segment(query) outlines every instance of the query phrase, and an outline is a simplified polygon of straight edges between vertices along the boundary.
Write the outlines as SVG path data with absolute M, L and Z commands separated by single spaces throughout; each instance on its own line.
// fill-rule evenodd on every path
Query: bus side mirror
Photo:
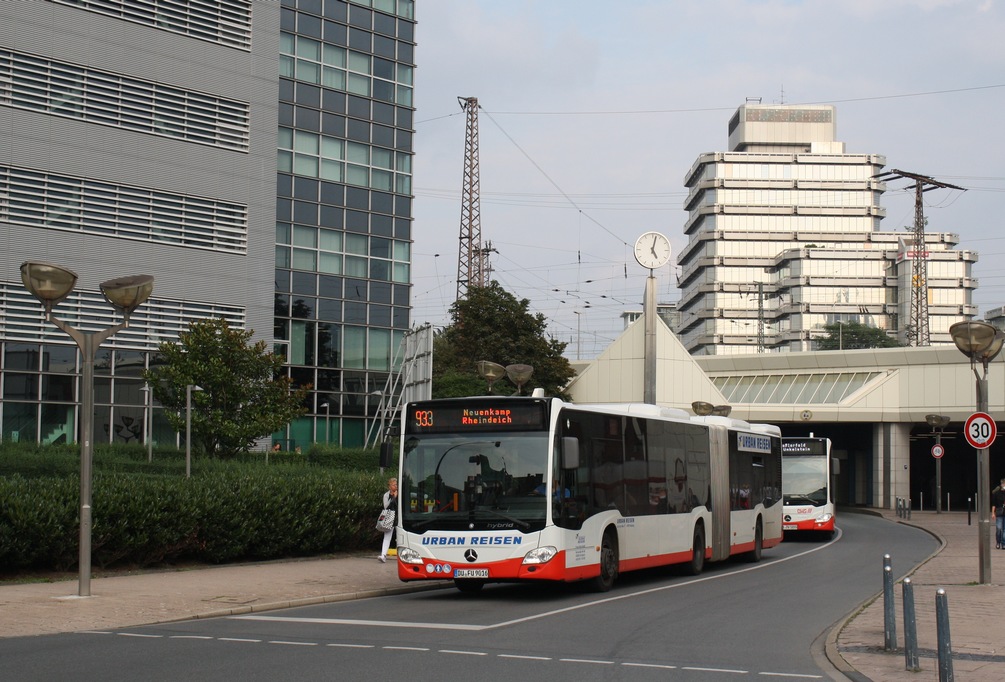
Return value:
M 836 457 L 831 457 L 831 472 L 834 477 L 840 475 L 840 460 Z
M 579 469 L 579 443 L 578 438 L 572 437 L 563 437 L 561 440 L 561 467 L 566 470 Z
M 379 466 L 382 468 L 386 468 L 392 465 L 394 458 L 394 444 L 390 441 L 381 442 L 379 454 Z

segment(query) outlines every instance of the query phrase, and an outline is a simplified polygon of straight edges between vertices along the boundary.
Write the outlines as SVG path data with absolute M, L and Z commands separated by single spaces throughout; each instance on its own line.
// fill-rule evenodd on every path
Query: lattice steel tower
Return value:
M 929 256 L 925 239 L 925 223 L 923 205 L 923 192 L 937 188 L 955 189 L 965 191 L 965 188 L 938 181 L 928 176 L 902 171 L 895 168 L 890 171 L 879 175 L 875 178 L 884 181 L 895 178 L 903 178 L 913 180 L 915 184 L 905 189 L 915 189 L 915 219 L 912 238 L 913 244 L 909 252 L 912 258 L 911 301 L 910 313 L 911 317 L 907 327 L 907 337 L 911 345 L 918 347 L 930 345 L 928 275 L 927 265 Z
M 458 102 L 467 115 L 466 126 L 463 184 L 462 188 L 456 300 L 465 298 L 469 287 L 474 286 L 481 287 L 486 285 L 483 261 L 485 256 L 481 242 L 478 124 L 478 100 L 474 97 L 463 98 L 458 96 Z

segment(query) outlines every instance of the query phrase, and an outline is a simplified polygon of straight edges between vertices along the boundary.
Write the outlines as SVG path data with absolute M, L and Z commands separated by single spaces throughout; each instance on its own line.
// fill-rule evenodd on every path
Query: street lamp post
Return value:
M 987 376 L 989 363 L 999 354 L 1005 341 L 1005 334 L 986 322 L 978 321 L 965 321 L 951 325 L 949 331 L 958 349 L 970 359 L 972 370 L 976 378 L 977 412 L 988 412 L 988 387 Z M 979 584 L 991 584 L 990 539 L 990 468 L 988 447 L 978 448 L 978 487 L 977 492 L 979 548 Z M 984 375 L 977 373 L 976 364 L 980 360 Z
M 191 397 L 193 391 L 202 391 L 203 389 L 197 385 L 189 384 L 186 387 L 186 478 L 190 478 L 191 472 Z
M 950 422 L 950 416 L 930 414 L 926 416 L 926 421 L 933 430 L 935 434 L 936 444 L 941 449 L 941 439 L 943 430 Z M 941 468 L 942 456 L 941 451 L 936 460 L 936 512 L 940 514 L 942 510 L 942 473 Z
M 25 261 L 20 268 L 22 281 L 26 289 L 44 305 L 47 319 L 70 336 L 82 353 L 81 418 L 80 508 L 78 597 L 90 596 L 91 562 L 92 488 L 93 437 L 94 425 L 94 363 L 97 350 L 102 343 L 117 332 L 127 327 L 131 313 L 149 298 L 153 287 L 153 276 L 139 275 L 108 280 L 99 285 L 106 301 L 124 316 L 123 322 L 98 332 L 80 331 L 52 314 L 52 309 L 69 296 L 76 284 L 78 277 L 76 273 L 60 266 L 38 261 Z
M 153 423 L 152 408 L 152 390 L 149 384 L 145 383 L 141 390 L 145 395 L 144 420 L 144 433 L 146 441 L 148 458 L 148 463 L 152 461 L 152 438 L 151 431 Z

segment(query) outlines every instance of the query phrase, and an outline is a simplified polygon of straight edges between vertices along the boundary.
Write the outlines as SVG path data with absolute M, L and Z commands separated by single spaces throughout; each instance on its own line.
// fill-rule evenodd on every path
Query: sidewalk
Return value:
M 974 513 L 968 526 L 966 512 L 913 512 L 910 518 L 900 518 L 891 510 L 869 510 L 893 521 L 926 529 L 942 541 L 941 547 L 926 561 L 908 575 L 913 585 L 920 672 L 907 672 L 904 651 L 903 589 L 900 581 L 894 585 L 897 650 L 884 652 L 884 602 L 882 594 L 882 578 L 878 568 L 876 582 L 879 595 L 852 614 L 845 622 L 832 629 L 827 638 L 826 651 L 828 659 L 851 679 L 879 682 L 939 680 L 938 642 L 936 614 L 936 591 L 945 589 L 948 605 L 952 668 L 956 680 L 967 682 L 999 682 L 1005 679 L 1005 632 L 998 626 L 1005 603 L 1005 550 L 996 550 L 991 537 L 991 585 L 978 585 L 979 571 L 977 517 Z
M 77 598 L 78 581 L 0 586 L 0 638 L 119 628 L 177 620 L 222 616 L 442 587 L 400 583 L 393 561 L 381 565 L 373 554 L 322 559 L 252 564 L 91 578 L 91 598 Z M 968 527 L 966 512 L 914 512 L 911 519 L 901 519 L 892 511 L 871 510 L 892 521 L 922 527 L 942 539 L 942 548 L 910 575 L 914 588 L 921 673 L 906 672 L 903 645 L 902 585 L 895 585 L 898 650 L 884 652 L 884 608 L 881 594 L 830 631 L 825 646 L 828 659 L 850 679 L 880 682 L 907 680 L 938 680 L 937 637 L 935 609 L 935 590 L 944 588 L 947 594 L 955 679 L 967 682 L 998 682 L 1005 679 L 1005 636 L 999 626 L 1005 599 L 1005 551 L 991 549 L 993 585 L 977 586 L 978 572 L 976 515 Z M 882 578 L 877 574 L 877 592 L 881 592 Z

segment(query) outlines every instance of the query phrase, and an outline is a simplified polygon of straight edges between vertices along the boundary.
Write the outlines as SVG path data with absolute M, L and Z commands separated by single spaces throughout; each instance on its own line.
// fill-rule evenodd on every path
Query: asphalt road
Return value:
M 627 680 L 659 678 L 687 680 L 750 679 L 838 679 L 821 657 L 821 636 L 836 622 L 882 588 L 882 555 L 890 554 L 898 577 L 935 550 L 935 540 L 922 531 L 864 515 L 846 514 L 840 520 L 841 533 L 831 542 L 788 542 L 765 552 L 761 563 L 724 562 L 710 566 L 697 579 L 669 569 L 626 574 L 610 593 L 595 594 L 576 586 L 489 585 L 477 596 L 444 590 L 328 604 L 243 616 L 126 629 L 110 633 L 83 633 L 0 640 L 4 679 L 19 680 L 277 680 L 364 680 L 405 676 L 426 679 L 464 677 L 485 680 Z

